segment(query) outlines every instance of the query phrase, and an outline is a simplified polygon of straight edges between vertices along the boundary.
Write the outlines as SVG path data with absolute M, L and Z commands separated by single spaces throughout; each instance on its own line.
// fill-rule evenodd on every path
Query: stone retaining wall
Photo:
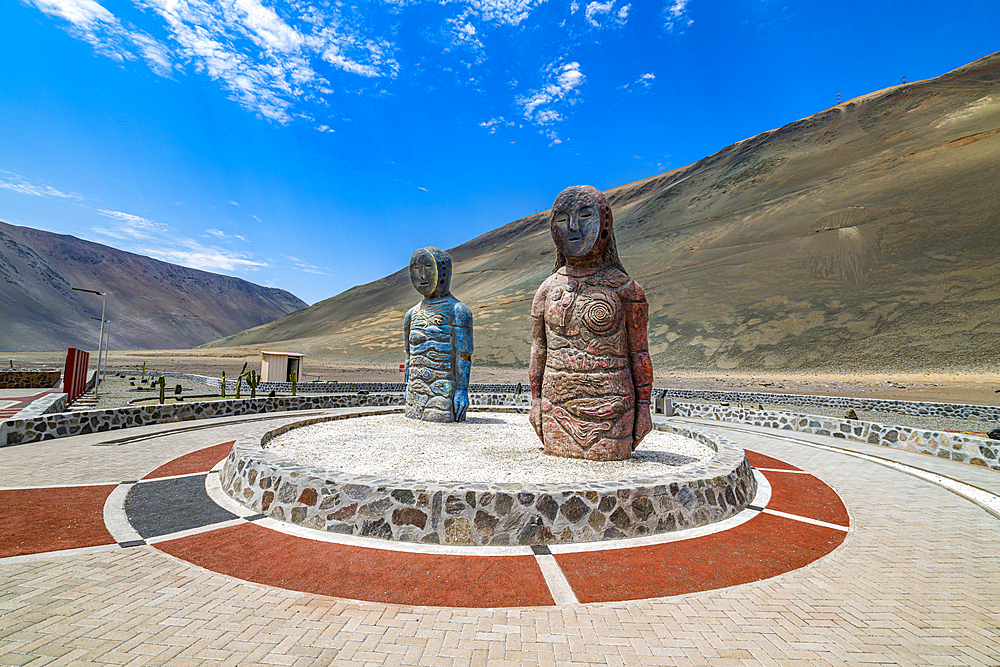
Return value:
M 334 394 L 231 399 L 214 401 L 182 402 L 159 405 L 132 406 L 121 408 L 52 414 L 35 417 L 12 419 L 0 423 L 0 446 L 13 445 L 82 434 L 164 423 L 218 417 L 301 410 L 354 407 L 404 405 L 403 394 L 390 393 L 344 394 Z M 530 406 L 530 396 L 511 394 L 470 394 L 470 404 L 474 406 L 507 406 L 525 409 Z
M 1000 421 L 1000 406 L 975 405 L 878 399 L 751 392 L 668 389 L 653 388 L 653 394 L 657 396 L 666 396 L 673 399 L 685 399 L 702 400 L 709 402 L 756 404 L 784 404 L 802 406 L 816 406 L 849 408 L 880 412 L 887 412 L 920 416 L 935 416 L 978 420 L 994 422 Z
M 817 434 L 873 444 L 925 454 L 1000 470 L 1000 441 L 954 433 L 940 432 L 895 425 L 769 410 L 681 402 L 674 404 L 674 415 L 708 419 Z
M 363 393 L 405 392 L 405 382 L 384 382 L 380 383 L 362 382 L 298 382 L 296 386 L 296 393 Z M 517 384 L 484 384 L 474 383 L 469 386 L 469 393 L 517 393 Z M 187 379 L 221 390 L 222 383 L 221 378 L 199 375 L 169 373 L 171 377 Z M 260 382 L 256 390 L 258 395 L 272 391 L 281 392 L 292 392 L 292 382 Z M 226 378 L 226 393 L 235 393 L 237 383 L 235 378 Z M 241 393 L 249 394 L 250 388 L 245 379 L 242 383 Z M 526 383 L 522 387 L 522 392 L 530 395 L 530 389 Z
M 0 369 L 0 389 L 11 389 L 30 388 L 47 389 L 55 387 L 59 382 L 62 375 L 61 371 L 55 370 L 8 370 Z
M 67 394 L 59 392 L 50 392 L 33 401 L 29 405 L 18 412 L 16 418 L 22 420 L 38 417 L 42 415 L 64 412 L 67 408 Z M 3 445 L 2 435 L 0 435 L 0 445 Z
M 726 439 L 708 436 L 696 429 L 660 424 L 656 427 L 699 440 L 717 451 L 717 455 L 701 466 L 665 477 L 555 484 L 429 482 L 357 475 L 306 466 L 270 453 L 260 445 L 292 428 L 364 414 L 312 418 L 270 430 L 262 427 L 238 439 L 222 468 L 222 488 L 229 496 L 246 507 L 276 519 L 319 530 L 398 541 L 459 545 L 526 545 L 620 539 L 696 527 L 726 519 L 743 510 L 756 494 L 757 482 L 742 449 Z
M 654 388 L 653 395 L 678 399 L 701 400 L 708 402 L 754 404 L 785 404 L 790 405 L 836 407 L 924 416 L 937 416 L 1000 422 L 1000 406 L 974 405 L 896 400 L 772 393 Z M 406 386 L 402 382 L 368 383 L 363 382 L 349 383 L 304 382 L 297 384 L 297 392 L 314 393 L 403 392 Z M 518 384 L 471 384 L 469 392 L 517 394 Z M 190 374 L 169 374 L 174 377 L 185 378 L 215 388 L 221 388 L 221 378 Z M 257 388 L 258 394 L 272 391 L 291 392 L 291 383 L 262 383 Z M 236 391 L 236 379 L 226 379 L 227 393 Z M 530 388 L 526 382 L 520 385 L 522 394 L 530 395 Z M 249 387 L 244 380 L 242 392 L 249 394 Z M 158 371 L 154 375 L 163 374 Z

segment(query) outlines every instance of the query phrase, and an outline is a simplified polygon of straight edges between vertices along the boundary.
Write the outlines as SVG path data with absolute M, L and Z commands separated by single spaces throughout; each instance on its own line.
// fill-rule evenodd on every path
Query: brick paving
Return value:
M 0 559 L 0 665 L 128 664 L 133 665 L 805 665 L 1000 665 L 1000 521 L 978 506 L 938 486 L 870 462 L 755 433 L 740 434 L 745 446 L 814 474 L 839 492 L 849 510 L 853 528 L 845 543 L 819 561 L 776 577 L 725 589 L 641 601 L 508 609 L 458 609 L 355 602 L 254 584 L 202 569 L 148 546 Z M 104 484 L 137 479 L 181 456 L 237 437 L 247 426 L 223 421 L 218 429 L 171 432 L 173 425 L 0 448 L 0 486 L 7 488 L 78 484 Z M 99 444 L 111 438 L 144 433 L 163 435 L 117 445 Z M 0 518 L 31 508 L 3 506 Z M 941 468 L 962 476 L 964 469 Z M 908 455 L 923 465 L 927 457 Z

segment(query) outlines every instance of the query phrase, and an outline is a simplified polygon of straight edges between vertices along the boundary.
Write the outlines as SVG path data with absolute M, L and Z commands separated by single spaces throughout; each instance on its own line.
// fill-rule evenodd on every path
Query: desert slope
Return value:
M 108 292 L 108 318 L 111 322 L 110 346 L 114 349 L 154 349 L 191 347 L 280 317 L 307 305 L 295 296 L 283 290 L 258 286 L 241 279 L 186 268 L 68 236 L 0 223 L 0 350 L 57 350 L 72 346 L 93 350 L 99 337 L 100 323 L 89 318 L 101 315 L 102 298 L 70 290 L 74 286 Z
M 1000 143 L 1000 54 L 995 54 L 936 78 L 878 91 L 729 146 L 695 164 L 607 191 L 614 210 L 618 246 L 626 269 L 644 286 L 650 305 L 650 350 L 657 369 L 940 370 L 995 369 L 1000 341 Z M 530 298 L 551 267 L 552 247 L 545 213 L 521 219 L 451 250 L 456 263 L 453 292 L 474 310 L 477 363 L 526 365 L 528 355 Z M 418 300 L 404 270 L 361 286 L 275 321 L 210 345 L 286 345 L 317 356 L 402 360 L 400 324 L 405 310 Z

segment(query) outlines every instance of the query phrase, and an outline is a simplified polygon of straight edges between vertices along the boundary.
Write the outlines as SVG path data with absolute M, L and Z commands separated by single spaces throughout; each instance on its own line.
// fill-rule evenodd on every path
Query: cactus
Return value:
M 291 375 L 292 387 L 292 395 L 295 396 L 297 392 L 297 373 L 292 373 Z
M 251 392 L 251 399 L 256 398 L 256 389 L 259 383 L 260 377 L 254 372 L 256 371 L 250 370 L 248 376 L 247 382 L 250 388 Z
M 221 398 L 226 398 L 226 375 L 224 370 L 222 371 L 221 386 Z
M 145 380 L 146 362 L 143 362 L 142 369 L 142 371 L 141 382 L 145 382 Z
M 247 374 L 246 369 L 248 364 L 249 363 L 245 362 L 238 377 L 237 376 L 235 397 L 237 400 L 241 398 L 241 386 L 244 378 Z
M 159 402 L 161 405 L 165 403 L 165 377 L 161 375 L 158 382 L 159 386 Z

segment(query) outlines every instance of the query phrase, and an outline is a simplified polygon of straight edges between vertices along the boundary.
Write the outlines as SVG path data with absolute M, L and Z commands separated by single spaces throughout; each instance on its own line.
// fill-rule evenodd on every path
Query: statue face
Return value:
M 438 267 L 437 263 L 434 257 L 428 252 L 421 250 L 412 255 L 409 269 L 411 281 L 415 289 L 421 294 L 426 297 L 430 296 L 436 291 L 440 279 Z
M 599 211 L 594 200 L 588 193 L 577 190 L 571 197 L 561 198 L 557 203 L 558 207 L 552 212 L 551 229 L 554 242 L 559 250 L 568 258 L 582 258 L 592 254 L 601 236 L 601 223 Z

